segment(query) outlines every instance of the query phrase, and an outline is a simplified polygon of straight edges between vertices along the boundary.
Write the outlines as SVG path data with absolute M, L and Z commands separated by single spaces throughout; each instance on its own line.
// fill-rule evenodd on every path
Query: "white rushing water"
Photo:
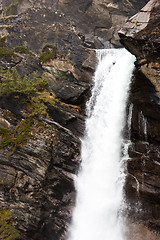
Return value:
M 69 240 L 124 240 L 124 229 L 122 218 L 119 217 L 123 198 L 123 187 L 125 175 L 124 175 L 121 158 L 121 149 L 123 140 L 122 131 L 125 124 L 125 112 L 127 97 L 135 59 L 131 54 L 124 49 L 111 49 L 109 50 L 97 50 L 97 56 L 99 61 L 94 78 L 94 87 L 92 91 L 92 95 L 87 107 L 86 133 L 82 143 L 82 162 L 80 171 L 76 180 L 77 196 L 76 206 L 73 215 L 72 225 L 70 229 L 70 233 Z
M 141 110 L 139 113 L 139 133 L 142 133 L 144 135 L 144 139 L 147 143 L 148 138 L 147 133 L 147 119 L 143 114 Z

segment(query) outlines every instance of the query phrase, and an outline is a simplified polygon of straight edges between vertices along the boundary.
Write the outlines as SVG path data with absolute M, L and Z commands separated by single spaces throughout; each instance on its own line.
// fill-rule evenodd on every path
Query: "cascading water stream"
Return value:
M 125 123 L 125 112 L 127 97 L 135 59 L 131 54 L 124 49 L 111 49 L 109 50 L 97 50 L 97 56 L 99 61 L 94 78 L 94 86 L 91 98 L 87 105 L 87 113 L 88 117 L 86 121 L 86 131 L 85 136 L 82 142 L 82 162 L 80 171 L 76 180 L 77 196 L 76 206 L 73 215 L 72 225 L 70 229 L 69 240 L 123 240 L 125 239 L 123 231 L 124 227 L 119 213 L 121 208 L 123 197 L 123 188 L 125 176 L 122 165 L 121 156 L 121 151 L 123 140 L 122 133 Z

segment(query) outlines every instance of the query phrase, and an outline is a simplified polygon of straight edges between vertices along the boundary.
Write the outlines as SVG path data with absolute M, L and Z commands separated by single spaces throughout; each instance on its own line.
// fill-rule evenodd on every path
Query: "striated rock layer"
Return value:
M 139 221 L 153 231 L 157 231 L 158 236 L 146 237 L 145 239 L 160 239 L 160 32 L 159 28 L 160 22 L 160 2 L 157 0 L 151 0 L 142 10 L 131 18 L 129 20 L 119 33 L 121 39 L 121 43 L 133 54 L 137 57 L 136 65 L 137 69 L 135 73 L 135 77 L 132 84 L 130 101 L 133 105 L 131 132 L 131 137 L 132 145 L 129 150 L 128 173 L 126 189 L 126 193 L 130 206 L 130 215 L 133 221 Z
M 91 0 L 80 0 L 76 1 L 70 0 L 34 0 L 0 0 L 0 70 L 8 70 L 12 71 L 15 67 L 22 78 L 36 72 L 38 77 L 44 75 L 49 81 L 46 91 L 50 93 L 47 100 L 45 98 L 45 105 L 48 116 L 39 113 L 38 119 L 33 119 L 34 123 L 31 133 L 32 137 L 15 149 L 12 154 L 9 146 L 1 147 L 0 152 L 0 209 L 8 209 L 12 212 L 13 224 L 20 230 L 21 239 L 50 240 L 64 240 L 67 229 L 70 222 L 75 198 L 74 177 L 78 170 L 80 161 L 80 138 L 84 133 L 85 103 L 89 97 L 92 84 L 91 80 L 96 65 L 95 48 L 100 48 L 116 46 L 122 46 L 119 42 L 118 31 L 128 17 L 134 14 L 149 0 L 107 0 L 103 1 Z M 11 97 L 0 96 L 0 127 L 15 131 L 19 123 L 28 117 L 30 108 Z M 48 44 L 49 55 L 54 48 L 54 56 L 42 62 L 44 47 Z M 55 97 L 57 101 L 55 105 L 52 101 Z M 0 84 L 3 77 L 0 72 Z M 16 47 L 22 50 L 18 53 Z M 3 52 L 5 47 L 6 56 Z

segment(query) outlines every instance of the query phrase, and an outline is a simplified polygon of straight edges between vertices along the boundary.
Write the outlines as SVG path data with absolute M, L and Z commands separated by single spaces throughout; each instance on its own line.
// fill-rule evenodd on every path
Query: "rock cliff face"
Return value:
M 7 13 L 7 15 L 13 13 L 18 13 L 20 14 L 28 11 L 29 10 L 35 14 L 35 8 L 39 13 L 39 21 L 41 17 L 41 22 L 47 23 L 48 19 L 45 19 L 49 13 L 53 17 L 51 21 L 54 23 L 54 13 L 56 14 L 56 18 L 61 26 L 65 18 L 65 20 L 72 29 L 72 32 L 77 32 L 78 36 L 82 39 L 83 43 L 86 47 L 97 48 L 103 48 L 109 44 L 109 43 L 120 46 L 118 34 L 117 32 L 124 23 L 127 17 L 131 16 L 135 13 L 149 1 L 147 0 L 141 0 L 137 1 L 133 0 L 127 1 L 129 0 L 99 0 L 101 1 L 93 0 L 77 0 L 79 1 L 71 0 L 40 0 L 36 1 L 30 0 L 20 0 L 16 1 L 8 0 L 1 0 L 1 9 L 2 15 Z M 27 23 L 27 19 L 24 14 L 25 24 L 23 24 L 23 28 Z M 63 47 L 63 38 L 59 43 L 60 46 Z M 38 49 L 40 47 L 36 41 L 36 48 Z M 68 39 L 64 39 L 67 41 L 71 40 L 71 35 Z M 53 28 L 52 23 L 49 27 Z M 39 36 L 37 33 L 37 40 Z M 23 31 L 22 27 L 20 31 Z M 57 44 L 59 42 L 55 40 Z M 41 12 L 38 11 L 41 9 Z
M 159 1 L 153 1 L 155 0 L 147 2 L 149 3 L 137 14 L 131 18 L 129 20 L 125 27 L 119 33 L 121 37 L 121 41 L 137 58 L 137 64 L 141 71 L 152 83 L 155 87 L 157 92 L 160 92 L 159 82 L 160 64 L 159 66 L 160 58 L 159 56 L 160 46 L 159 21 L 160 17 L 160 6 Z
M 8 95 L 0 94 L 0 118 L 1 140 L 4 136 L 4 128 L 6 134 L 12 133 L 9 145 L 3 141 L 4 146 L 0 145 L 0 209 L 8 209 L 12 212 L 13 224 L 21 231 L 21 239 L 51 240 L 55 239 L 64 240 L 67 229 L 71 219 L 72 209 L 74 205 L 75 193 L 73 179 L 78 170 L 80 159 L 80 142 L 79 138 L 84 132 L 85 103 L 89 96 L 92 85 L 91 79 L 96 65 L 96 60 L 94 48 L 101 48 L 115 46 L 120 46 L 118 31 L 128 17 L 134 14 L 148 1 L 144 0 L 139 1 L 131 0 L 109 0 L 103 1 L 91 0 L 81 0 L 75 1 L 61 0 L 57 1 L 49 0 L 38 1 L 26 0 L 0 0 L 0 7 L 1 14 L 0 23 L 0 70 L 13 71 L 15 66 L 22 79 L 30 79 L 31 75 L 36 72 L 38 78 L 42 76 L 49 80 L 45 91 L 39 91 L 39 102 L 34 99 L 31 104 L 32 98 L 28 98 L 27 102 L 17 101 L 13 94 Z M 20 133 L 21 126 L 34 111 L 34 116 L 30 136 L 21 144 L 17 144 L 15 149 L 11 149 L 12 145 L 16 141 L 15 136 Z M 153 105 L 157 110 L 157 97 L 153 91 L 154 87 L 148 82 L 150 87 L 148 92 L 154 100 L 152 105 L 149 101 L 144 88 L 144 95 L 145 99 L 141 100 L 142 108 L 147 103 L 150 107 L 148 111 L 153 112 Z M 139 86 L 135 85 L 135 110 L 134 118 L 138 117 L 139 107 Z M 157 134 L 158 123 L 155 111 L 153 117 L 150 121 L 154 121 L 155 131 L 150 128 L 149 140 L 153 134 Z M 5 79 L 4 72 L 0 72 L 0 85 Z M 135 124 L 133 136 L 137 137 L 137 125 Z M 158 153 L 154 144 L 155 156 Z M 37 113 L 37 104 L 41 110 Z M 137 147 L 144 149 L 141 143 Z M 132 161 L 128 167 L 132 168 Z M 141 129 L 141 138 L 144 134 Z
M 130 215 L 144 224 L 151 229 L 159 232 L 160 228 L 160 167 L 160 97 L 160 90 L 159 86 L 160 82 L 160 33 L 159 29 L 160 17 L 160 2 L 156 0 L 151 0 L 139 13 L 133 16 L 121 30 L 119 34 L 120 35 L 122 44 L 132 53 L 137 57 L 136 66 L 137 68 L 133 82 L 131 92 L 130 101 L 133 105 L 132 120 L 131 137 L 132 145 L 129 152 L 130 158 L 128 162 L 128 171 L 129 173 L 127 181 L 126 191 L 131 206 Z M 159 239 L 160 233 L 158 233 L 158 236 L 153 237 L 153 239 Z M 138 213 L 134 213 L 136 208 Z

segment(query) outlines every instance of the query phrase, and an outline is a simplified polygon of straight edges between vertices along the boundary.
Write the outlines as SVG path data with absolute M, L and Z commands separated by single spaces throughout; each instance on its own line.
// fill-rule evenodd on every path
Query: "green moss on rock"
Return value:
M 15 228 L 12 224 L 12 216 L 10 211 L 9 210 L 5 210 L 3 209 L 1 210 L 0 211 L 0 239 L 3 240 L 15 240 L 20 239 L 20 235 L 18 230 L 16 229 Z

